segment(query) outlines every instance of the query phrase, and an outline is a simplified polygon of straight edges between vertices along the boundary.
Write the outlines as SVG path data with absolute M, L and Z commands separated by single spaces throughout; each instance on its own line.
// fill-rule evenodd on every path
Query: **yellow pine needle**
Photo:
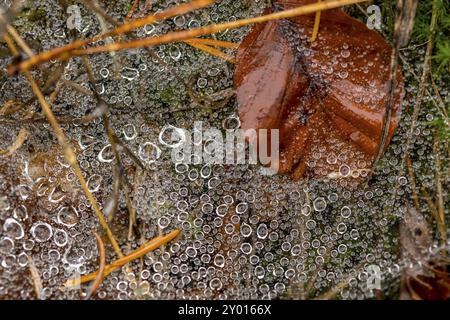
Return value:
M 119 42 L 112 44 L 80 50 L 75 50 L 71 53 L 76 56 L 87 54 L 91 54 L 112 51 L 116 51 L 157 45 L 186 40 L 197 37 L 245 26 L 256 23 L 260 23 L 274 20 L 290 18 L 301 15 L 304 15 L 357 3 L 365 2 L 369 0 L 334 0 L 330 1 L 311 4 L 296 8 L 257 17 L 219 24 L 188 30 L 176 32 L 172 32 L 168 34 L 160 36 L 140 39 L 127 42 Z M 29 64 L 26 60 L 22 63 L 25 67 Z
M 97 216 L 99 221 L 116 253 L 119 258 L 123 257 L 121 250 L 100 209 L 100 208 L 95 199 L 89 190 L 87 184 L 77 160 L 76 155 L 68 141 L 50 106 L 46 100 L 41 90 L 31 75 L 29 71 L 25 70 L 24 74 L 40 104 L 43 112 L 53 130 L 53 132 L 62 148 L 66 159 L 74 171 L 75 174 L 78 179 L 85 194 L 92 206 Z M 4 37 L 11 50 L 14 55 L 18 54 L 18 51 L 11 39 L 5 33 Z M 10 34 L 15 38 L 16 42 L 25 47 L 24 49 L 32 53 L 31 51 L 23 40 L 16 41 L 17 39 L 21 39 L 19 35 L 14 32 Z
M 223 59 L 229 62 L 234 63 L 236 63 L 235 62 L 234 58 L 221 51 L 210 46 L 198 43 L 193 42 L 189 40 L 185 40 L 184 42 L 189 45 L 200 50 L 205 52 L 209 54 Z
M 121 25 L 109 32 L 102 34 L 100 39 L 111 36 L 129 32 L 143 26 L 167 19 L 168 18 L 173 17 L 184 14 L 197 9 L 203 8 L 210 5 L 216 1 L 214 0 L 197 0 L 191 2 L 173 7 L 159 13 L 142 18 L 134 20 L 128 23 Z M 98 41 L 98 37 L 94 37 L 94 41 Z
M 74 50 L 70 52 L 64 47 L 55 49 L 49 52 L 46 52 L 24 61 L 17 65 L 13 65 L 8 68 L 8 73 L 13 73 L 19 70 L 26 70 L 35 65 L 40 64 L 56 57 L 63 60 L 75 56 L 105 52 L 114 51 L 151 46 L 186 40 L 231 29 L 234 29 L 256 23 L 260 23 L 274 20 L 291 18 L 296 16 L 309 14 L 330 9 L 334 9 L 344 6 L 369 1 L 367 0 L 333 0 L 325 2 L 315 3 L 296 8 L 257 17 L 203 27 L 190 30 L 175 32 L 160 36 L 147 38 L 126 42 L 118 42 L 102 46 L 80 50 Z M 65 47 L 71 47 L 69 51 L 75 47 L 71 44 Z M 62 52 L 62 55 L 57 55 Z
M 89 39 L 81 40 L 77 40 L 67 45 L 33 56 L 29 56 L 29 58 L 24 66 L 22 63 L 17 66 L 9 66 L 8 71 L 11 75 L 19 70 L 25 70 L 34 65 L 41 64 L 45 62 L 59 58 L 61 60 L 67 59 L 71 56 L 69 52 L 75 49 L 78 49 L 91 43 L 116 35 L 129 32 L 143 26 L 167 19 L 169 18 L 187 13 L 191 11 L 205 7 L 215 2 L 215 0 L 196 0 L 186 4 L 180 5 L 152 15 L 125 23 L 108 32 L 97 35 Z
M 6 29 L 11 35 L 17 43 L 22 50 L 30 57 L 34 55 L 34 54 L 30 48 L 28 46 L 23 40 L 18 33 L 15 28 L 10 25 L 7 25 Z
M 103 275 L 104 277 L 108 275 L 112 272 L 128 263 L 137 259 L 167 243 L 173 240 L 180 234 L 180 230 L 175 230 L 164 236 L 159 236 L 151 240 L 144 245 L 137 249 L 132 252 L 126 256 L 119 259 L 110 264 L 105 266 Z M 76 279 L 69 279 L 65 284 L 66 287 L 71 287 L 83 283 L 90 281 L 95 280 L 98 275 L 99 271 L 97 271 L 92 273 Z
M 319 12 L 316 12 L 314 25 L 312 35 L 310 39 L 311 42 L 313 42 L 316 40 L 319 30 L 321 14 L 321 11 L 317 11 Z M 318 0 L 318 3 L 322 2 L 320 1 L 322 0 Z
M 197 38 L 196 38 L 185 40 L 191 43 L 207 45 L 217 47 L 227 48 L 232 49 L 236 49 L 239 47 L 239 43 L 230 42 L 226 41 L 222 41 L 213 39 Z
M 91 296 L 95 293 L 103 281 L 104 277 L 104 270 L 106 266 L 106 258 L 105 247 L 103 242 L 100 236 L 96 233 L 95 234 L 95 235 L 97 242 L 99 253 L 99 271 L 85 299 L 89 300 Z

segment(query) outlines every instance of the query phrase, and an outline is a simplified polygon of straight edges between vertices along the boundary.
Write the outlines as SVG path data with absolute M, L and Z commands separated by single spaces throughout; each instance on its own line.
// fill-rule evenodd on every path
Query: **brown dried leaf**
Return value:
M 307 15 L 285 20 L 272 21 L 255 26 L 242 43 L 238 51 L 235 78 L 239 111 L 243 129 L 280 129 L 280 153 L 279 173 L 291 173 L 295 180 L 305 176 L 324 177 L 339 171 L 344 176 L 370 167 L 376 155 L 380 139 L 388 89 L 390 60 L 392 50 L 385 40 L 376 32 L 368 29 L 364 24 L 350 17 L 339 8 L 322 12 L 319 33 L 316 41 L 311 44 L 309 40 L 313 31 L 315 14 Z M 395 104 L 388 137 L 389 141 L 398 125 L 403 87 L 402 75 L 399 69 L 395 97 Z M 276 10 L 286 9 L 315 2 L 315 0 L 278 1 L 273 2 Z

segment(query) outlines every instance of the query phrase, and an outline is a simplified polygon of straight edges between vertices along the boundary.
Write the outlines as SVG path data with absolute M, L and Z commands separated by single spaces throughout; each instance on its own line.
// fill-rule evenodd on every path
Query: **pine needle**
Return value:
M 234 58 L 223 52 L 210 46 L 198 43 L 193 42 L 190 40 L 185 40 L 184 42 L 189 45 L 195 48 L 205 52 L 213 56 L 215 56 L 223 59 L 229 62 L 234 63 L 236 63 L 235 62 Z
M 227 48 L 232 49 L 236 49 L 239 47 L 239 43 L 230 42 L 226 41 L 222 41 L 213 39 L 199 38 L 195 38 L 186 40 L 184 41 L 197 44 L 200 44 L 217 47 Z
M 121 33 L 127 32 L 146 24 L 156 21 L 155 19 L 161 20 L 170 16 L 168 12 L 170 10 L 171 15 L 176 15 L 181 14 L 174 9 L 170 9 L 159 14 L 130 22 L 121 26 L 106 34 L 99 35 L 88 41 L 76 41 L 66 46 L 54 49 L 50 51 L 42 53 L 26 60 L 17 65 L 10 65 L 8 68 L 8 73 L 13 74 L 19 71 L 27 70 L 36 65 L 44 63 L 52 59 L 66 60 L 73 56 L 87 55 L 104 52 L 115 51 L 165 44 L 172 42 L 177 42 L 215 33 L 230 29 L 234 29 L 257 23 L 260 23 L 274 20 L 291 18 L 296 16 L 309 14 L 330 9 L 338 8 L 347 5 L 369 1 L 367 0 L 334 0 L 330 1 L 311 4 L 292 9 L 252 18 L 217 24 L 199 28 L 169 33 L 165 35 L 141 39 L 125 42 L 118 42 L 111 44 L 89 48 L 83 50 L 77 49 L 95 40 L 96 41 L 112 35 L 117 35 Z M 192 2 L 183 7 L 190 11 L 194 9 Z M 206 6 L 212 1 L 197 1 L 194 4 L 200 3 Z M 183 6 L 177 6 L 178 10 Z
M 99 270 L 97 275 L 90 289 L 88 294 L 86 296 L 85 300 L 89 300 L 92 296 L 97 290 L 103 281 L 104 277 L 104 272 L 106 264 L 106 260 L 105 247 L 103 242 L 100 236 L 96 233 L 95 232 L 95 236 L 97 241 L 99 253 Z
M 188 3 L 170 8 L 162 12 L 129 22 L 126 23 L 117 27 L 111 31 L 100 34 L 88 39 L 81 40 L 77 40 L 67 45 L 34 56 L 30 56 L 29 59 L 24 61 L 17 66 L 12 64 L 8 68 L 8 73 L 13 74 L 20 70 L 26 70 L 35 65 L 41 64 L 54 59 L 66 60 L 71 57 L 70 51 L 78 49 L 89 44 L 115 35 L 117 36 L 131 31 L 143 26 L 167 19 L 179 15 L 201 8 L 205 7 L 213 3 L 215 0 L 197 0 Z M 115 50 L 107 50 L 111 52 Z
M 104 272 L 104 276 L 108 275 L 112 272 L 125 265 L 141 257 L 165 244 L 173 240 L 180 234 L 180 230 L 175 230 L 164 236 L 159 236 L 151 240 L 146 244 L 134 251 L 130 253 L 130 254 L 119 259 L 110 264 L 105 266 Z M 96 279 L 99 271 L 89 274 L 77 279 L 70 279 L 66 282 L 65 287 L 70 287 Z
M 313 42 L 316 40 L 319 30 L 321 15 L 321 11 L 317 11 L 319 12 L 316 12 L 314 25 L 312 35 L 310 39 L 311 42 Z M 322 0 L 318 0 L 318 3 L 322 2 L 320 1 Z

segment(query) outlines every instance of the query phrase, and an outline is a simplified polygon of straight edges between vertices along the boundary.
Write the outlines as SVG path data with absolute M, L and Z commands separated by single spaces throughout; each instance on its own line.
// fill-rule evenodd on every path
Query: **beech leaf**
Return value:
M 272 21 L 255 26 L 242 42 L 238 51 L 236 63 L 235 84 L 237 91 L 238 110 L 243 130 L 280 129 L 280 158 L 278 168 L 278 173 L 291 173 L 295 181 L 305 176 L 322 178 L 339 171 L 343 177 L 363 169 L 370 170 L 380 142 L 382 126 L 388 91 L 390 61 L 392 49 L 383 37 L 340 9 L 322 11 L 317 39 L 312 44 L 310 40 L 314 27 L 315 13 L 286 20 Z M 399 69 L 393 111 L 389 129 L 388 142 L 392 137 L 399 123 L 403 93 L 403 77 Z M 287 9 L 315 2 L 315 0 L 297 0 L 293 1 L 273 1 L 272 11 Z

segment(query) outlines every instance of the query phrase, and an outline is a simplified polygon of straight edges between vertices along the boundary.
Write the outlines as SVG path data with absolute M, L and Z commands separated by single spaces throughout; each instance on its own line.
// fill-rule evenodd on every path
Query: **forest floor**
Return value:
M 314 299 L 385 299 L 415 294 L 405 287 L 405 280 L 422 293 L 417 277 L 427 283 L 435 270 L 446 271 L 442 262 L 450 249 L 448 221 L 450 213 L 450 154 L 448 113 L 450 109 L 449 66 L 450 58 L 450 14 L 448 2 L 437 0 L 420 3 L 411 42 L 400 50 L 400 63 L 405 81 L 405 95 L 399 127 L 368 182 L 357 186 L 351 178 L 313 178 L 294 181 L 288 176 L 261 176 L 259 165 L 174 164 L 170 148 L 163 133 L 183 128 L 191 131 L 199 120 L 204 128 L 216 128 L 223 132 L 239 122 L 233 77 L 236 65 L 184 42 L 89 55 L 87 63 L 80 55 L 63 62 L 53 59 L 30 70 L 29 74 L 42 90 L 74 152 L 80 171 L 74 170 L 45 116 L 25 74 L 9 75 L 6 71 L 10 64 L 23 60 L 29 53 L 13 56 L 4 38 L 0 42 L 0 190 L 0 299 L 76 299 L 90 294 L 88 284 L 68 288 L 64 285 L 68 279 L 90 274 L 103 264 L 107 264 L 131 253 L 155 238 L 160 242 L 150 253 L 129 258 L 129 263 L 102 279 L 92 298 L 97 299 Z M 135 19 L 187 2 L 175 0 L 141 0 L 133 11 L 131 0 L 99 1 L 106 15 L 96 13 L 85 1 L 25 0 L 11 25 L 35 55 L 77 40 L 89 38 L 113 28 L 113 22 Z M 138 28 L 126 37 L 136 39 L 261 15 L 268 5 L 266 1 L 220 0 L 211 6 Z M 376 4 L 381 14 L 381 34 L 392 44 L 396 1 L 372 1 L 346 7 L 345 12 L 364 22 L 372 15 L 369 6 Z M 210 38 L 239 44 L 252 27 L 248 26 L 216 33 Z M 98 221 L 92 201 L 98 203 L 117 245 L 113 243 Z M 381 282 L 376 291 L 368 285 L 374 271 Z M 119 41 L 121 37 L 109 37 L 94 44 L 101 45 Z M 333 156 L 344 162 L 348 154 L 325 155 L 319 153 L 317 159 Z M 83 192 L 79 175 L 84 178 L 91 200 Z M 236 54 L 236 48 L 226 48 L 222 51 L 231 58 Z M 175 230 L 182 231 L 170 238 L 162 238 Z M 101 113 L 104 107 L 102 100 L 109 110 L 105 117 Z M 411 231 L 412 236 L 404 236 L 402 228 Z M 431 66 L 424 76 L 424 65 Z M 106 252 L 100 260 L 102 247 Z

